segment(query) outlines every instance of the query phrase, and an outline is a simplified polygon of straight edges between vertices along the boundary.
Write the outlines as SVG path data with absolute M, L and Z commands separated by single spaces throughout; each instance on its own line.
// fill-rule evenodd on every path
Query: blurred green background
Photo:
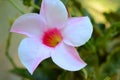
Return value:
M 20 62 L 18 56 L 17 52 L 20 41 L 24 38 L 24 37 L 25 36 L 14 33 L 10 33 L 10 28 L 14 20 L 21 15 L 25 14 L 26 13 L 32 13 L 30 12 L 38 13 L 40 8 L 41 0 L 0 0 L 0 55 L 1 53 L 0 60 L 0 80 L 120 80 L 120 0 L 62 0 L 65 5 L 68 9 L 72 17 L 77 16 L 89 16 L 92 22 L 94 29 L 92 37 L 86 44 L 82 46 L 77 48 L 82 58 L 88 65 L 83 69 L 79 71 L 75 72 L 73 72 L 65 71 L 54 64 L 51 59 L 48 59 L 42 62 L 36 70 L 33 75 L 30 75 Z

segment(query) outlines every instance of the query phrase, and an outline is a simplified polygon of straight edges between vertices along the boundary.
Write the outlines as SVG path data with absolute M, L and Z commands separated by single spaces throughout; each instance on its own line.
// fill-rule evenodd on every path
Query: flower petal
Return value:
M 64 42 L 68 44 L 68 45 L 75 46 L 80 46 L 86 43 L 90 38 L 92 34 L 93 28 L 91 23 L 88 17 L 82 17 L 80 18 L 71 18 L 68 20 L 67 27 L 64 28 L 62 33 L 63 33 L 64 38 Z
M 66 21 L 68 17 L 68 14 L 66 9 L 63 3 L 59 0 L 51 0 L 53 1 L 49 0 L 42 0 L 42 4 L 40 12 L 40 16 L 41 15 L 45 18 L 47 22 L 49 27 L 58 27 L 58 28 L 63 26 L 60 25 L 63 25 Z
M 79 56 L 75 48 L 70 46 L 68 46 L 64 44 L 60 43 L 55 49 L 55 50 L 52 51 L 51 55 L 52 59 L 57 65 L 66 70 L 72 71 L 76 71 L 81 69 L 82 68 L 86 66 L 86 63 L 84 62 L 83 61 Z
M 40 36 L 42 34 L 44 27 L 45 24 L 43 23 L 45 23 L 42 17 L 38 14 L 32 13 L 28 13 L 30 14 L 26 14 L 21 16 L 17 19 L 16 20 L 12 26 L 11 31 L 12 32 L 21 33 L 19 34 L 24 34 L 30 37 Z
M 19 50 L 19 57 L 22 63 L 28 70 L 31 74 L 32 74 L 41 61 L 42 61 L 47 58 L 50 57 L 50 50 L 39 42 L 39 41 L 33 39 L 27 38 L 23 40 L 22 41 L 19 47 L 19 48 L 18 52 Z

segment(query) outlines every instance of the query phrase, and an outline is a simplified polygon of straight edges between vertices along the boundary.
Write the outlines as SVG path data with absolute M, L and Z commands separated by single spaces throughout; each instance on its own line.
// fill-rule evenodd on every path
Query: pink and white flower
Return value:
M 28 37 L 22 40 L 18 49 L 19 57 L 22 63 L 28 70 L 31 73 L 31 75 L 40 63 L 42 61 L 46 59 L 47 58 L 51 57 L 54 63 L 60 67 L 66 70 L 72 71 L 76 71 L 86 66 L 86 63 L 80 58 L 78 53 L 76 49 L 73 47 L 77 47 L 82 45 L 86 43 L 90 38 L 93 30 L 92 25 L 88 17 L 68 17 L 68 14 L 66 9 L 63 3 L 59 0 L 42 0 L 42 4 L 40 12 L 40 14 L 35 13 L 31 13 L 25 14 L 21 16 L 17 19 L 16 20 L 12 26 L 11 31 L 12 32 L 14 32 L 26 35 Z

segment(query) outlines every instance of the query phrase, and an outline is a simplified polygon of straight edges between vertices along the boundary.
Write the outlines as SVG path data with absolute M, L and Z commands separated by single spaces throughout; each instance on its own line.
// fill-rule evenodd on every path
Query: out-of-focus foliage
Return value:
M 77 48 L 77 49 L 79 52 L 81 57 L 87 64 L 87 66 L 83 69 L 79 71 L 73 72 L 65 71 L 54 64 L 51 59 L 46 60 L 42 62 L 36 70 L 33 75 L 30 75 L 26 69 L 20 68 L 18 67 L 11 70 L 11 72 L 18 75 L 22 77 L 26 80 L 120 80 L 120 4 L 119 6 L 120 1 L 118 0 L 89 0 L 91 1 L 85 0 L 62 0 L 68 9 L 72 17 L 77 16 L 89 16 L 92 22 L 94 29 L 92 37 L 85 45 Z M 31 7 L 33 8 L 32 12 L 34 12 L 38 13 L 39 11 L 39 7 L 41 3 L 41 0 L 22 0 L 24 5 L 27 6 Z

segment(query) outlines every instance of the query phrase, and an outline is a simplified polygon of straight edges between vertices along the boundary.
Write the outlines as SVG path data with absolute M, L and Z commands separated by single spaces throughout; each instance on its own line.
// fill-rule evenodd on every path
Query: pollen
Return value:
M 45 43 L 45 45 L 50 47 L 54 47 L 58 44 L 59 44 L 62 39 L 62 36 L 59 30 L 55 28 L 53 29 L 51 29 L 45 32 L 44 31 L 43 39 L 42 40 L 44 45 Z

